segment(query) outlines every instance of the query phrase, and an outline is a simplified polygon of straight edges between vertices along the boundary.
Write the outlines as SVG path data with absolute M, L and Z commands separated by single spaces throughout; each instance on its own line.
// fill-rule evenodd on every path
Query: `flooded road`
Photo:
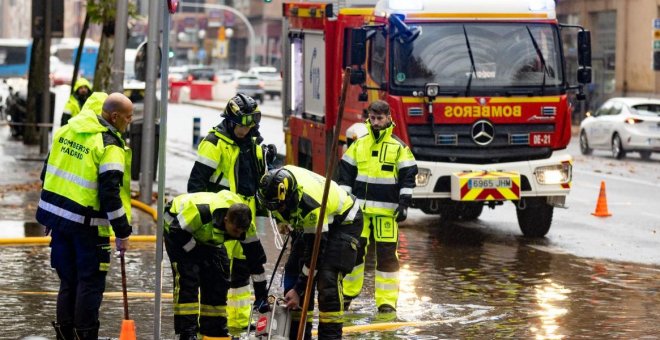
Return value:
M 551 339 L 560 338 L 652 338 L 660 334 L 660 267 L 582 258 L 548 251 L 544 240 L 532 242 L 510 234 L 494 233 L 452 225 L 439 227 L 434 217 L 416 218 L 415 225 L 405 224 L 401 231 L 401 292 L 396 319 L 385 319 L 376 315 L 373 297 L 373 257 L 367 264 L 367 274 L 364 293 L 351 305 L 346 326 L 385 322 L 413 322 L 411 326 L 385 332 L 347 333 L 346 338 L 377 339 L 493 338 L 503 337 Z M 55 313 L 55 296 L 58 285 L 56 274 L 49 266 L 49 248 L 45 246 L 1 246 L 0 253 L 2 264 L 0 279 L 0 326 L 2 339 L 16 339 L 29 335 L 38 335 L 53 338 L 50 323 Z M 126 258 L 128 276 L 130 317 L 136 322 L 138 339 L 152 339 L 153 330 L 155 244 L 134 243 Z M 114 258 L 101 311 L 101 335 L 118 337 L 123 311 L 118 260 Z M 163 284 L 162 339 L 173 339 L 171 292 L 171 272 L 165 255 Z M 266 241 L 270 273 L 278 253 L 271 241 Z M 261 234 L 265 239 L 272 240 L 272 232 L 262 227 Z M 273 287 L 275 292 L 280 292 L 278 271 Z

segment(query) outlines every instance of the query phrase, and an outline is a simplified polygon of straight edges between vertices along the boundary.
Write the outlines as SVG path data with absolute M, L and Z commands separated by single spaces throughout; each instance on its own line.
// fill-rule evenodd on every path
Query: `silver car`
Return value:
M 587 118 L 581 122 L 579 139 L 581 154 L 590 155 L 594 149 L 611 150 L 613 157 L 619 159 L 625 158 L 627 152 L 638 152 L 642 159 L 648 160 L 653 152 L 660 152 L 660 100 L 647 98 L 628 98 L 619 97 L 609 99 L 597 110 L 593 114 L 587 113 Z
M 237 85 L 236 92 L 244 93 L 249 96 L 263 104 L 265 96 L 264 82 L 255 75 L 242 75 L 237 78 Z

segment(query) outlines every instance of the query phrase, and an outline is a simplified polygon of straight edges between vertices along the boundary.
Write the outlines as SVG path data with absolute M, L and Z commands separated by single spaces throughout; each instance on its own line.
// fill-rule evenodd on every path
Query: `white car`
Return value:
M 275 67 L 265 66 L 260 66 L 248 69 L 248 74 L 257 76 L 260 80 L 264 82 L 264 89 L 266 94 L 273 98 L 276 96 L 281 96 L 282 86 L 282 78 L 280 73 Z
M 613 158 L 623 159 L 627 152 L 638 152 L 642 159 L 648 160 L 653 152 L 660 152 L 660 100 L 647 98 L 626 98 L 619 97 L 609 99 L 597 110 L 593 114 L 587 113 L 587 118 L 583 120 L 580 126 L 580 135 L 579 139 L 581 154 L 590 155 L 594 149 L 611 150 Z

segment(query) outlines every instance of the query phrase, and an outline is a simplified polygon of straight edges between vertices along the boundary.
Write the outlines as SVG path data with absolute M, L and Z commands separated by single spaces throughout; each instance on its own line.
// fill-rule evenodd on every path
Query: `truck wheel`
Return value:
M 585 131 L 581 131 L 579 141 L 580 150 L 583 155 L 588 155 L 592 154 L 593 150 L 589 147 L 588 140 L 587 136 Z
M 550 228 L 552 221 L 554 207 L 546 203 L 546 197 L 532 197 L 528 198 L 522 198 L 522 203 L 516 206 L 516 210 L 519 227 L 525 237 L 538 238 L 545 236 Z M 522 205 L 523 209 L 520 208 Z
M 461 205 L 457 212 L 457 218 L 462 221 L 472 221 L 478 219 L 481 214 L 483 210 L 484 206 L 481 202 L 476 203 L 468 203 Z

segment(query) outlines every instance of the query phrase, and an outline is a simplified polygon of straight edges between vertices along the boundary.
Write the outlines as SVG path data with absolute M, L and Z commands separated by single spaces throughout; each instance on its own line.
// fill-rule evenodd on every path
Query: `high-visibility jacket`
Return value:
M 92 87 L 91 83 L 85 78 L 78 78 L 75 84 L 73 94 L 69 98 L 64 108 L 64 113 L 67 113 L 74 117 L 79 114 L 84 103 L 80 103 L 79 99 L 75 95 L 76 92 L 80 87 L 85 86 L 91 91 Z
M 339 225 L 346 224 L 351 224 L 359 211 L 359 206 L 355 204 L 354 197 L 341 188 L 336 182 L 332 181 L 329 190 L 325 212 L 325 216 L 319 216 L 325 183 L 325 178 L 309 170 L 291 165 L 282 167 L 291 172 L 297 182 L 297 194 L 298 202 L 295 208 L 289 207 L 285 213 L 273 211 L 273 216 L 279 221 L 288 223 L 296 230 L 304 231 L 305 246 L 303 274 L 308 276 L 307 269 L 310 265 L 315 233 L 319 219 L 323 221 L 323 232 L 329 231 L 329 224 Z
M 94 93 L 87 101 L 80 114 L 70 120 L 68 124 L 58 130 L 53 139 L 53 143 L 42 174 L 43 186 L 36 216 L 39 223 L 51 228 L 73 225 L 99 226 L 99 236 L 110 236 L 110 224 L 117 237 L 124 238 L 131 234 L 130 172 L 131 154 L 120 134 L 99 116 L 103 103 L 108 95 L 104 93 Z
M 179 228 L 188 232 L 191 236 L 190 240 L 182 247 L 188 251 L 192 250 L 197 242 L 212 246 L 217 246 L 221 245 L 230 237 L 222 227 L 216 227 L 213 222 L 213 215 L 219 209 L 223 209 L 222 217 L 226 216 L 226 210 L 236 203 L 247 204 L 240 196 L 227 190 L 224 190 L 217 193 L 205 192 L 183 194 L 175 197 L 173 201 L 167 205 L 164 217 L 164 225 L 165 231 L 169 233 L 172 228 Z
M 394 124 L 385 129 L 380 131 L 377 139 L 371 125 L 367 120 L 368 134 L 361 137 L 351 144 L 343 156 L 340 163 L 339 182 L 343 189 L 356 196 L 359 204 L 365 214 L 392 216 L 399 204 L 407 207 L 411 204 L 413 190 L 418 169 L 412 152 L 406 144 L 393 134 Z

